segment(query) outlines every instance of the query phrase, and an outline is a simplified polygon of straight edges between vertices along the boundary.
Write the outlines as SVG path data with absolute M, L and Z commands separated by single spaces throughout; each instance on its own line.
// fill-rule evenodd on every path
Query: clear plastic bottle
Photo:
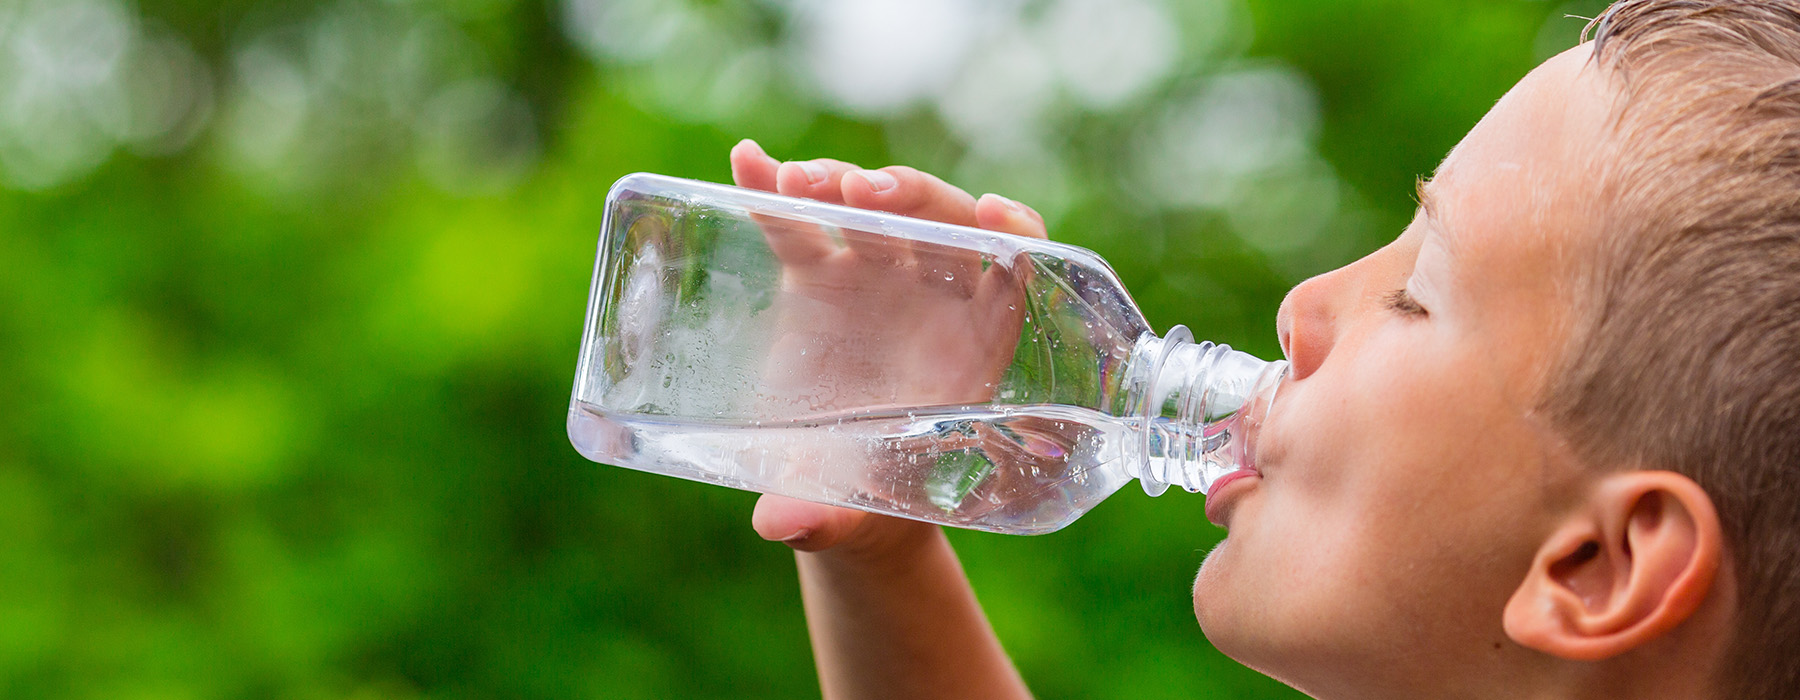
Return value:
M 568 421 L 569 437 L 579 452 L 597 462 L 953 526 L 1006 533 L 1043 534 L 1065 526 L 1135 477 L 1152 496 L 1174 484 L 1199 493 L 1233 470 L 1253 468 L 1256 436 L 1288 367 L 1206 342 L 1195 343 L 1184 326 L 1158 338 L 1102 258 L 1078 247 L 689 180 L 637 173 L 622 179 L 610 190 Z

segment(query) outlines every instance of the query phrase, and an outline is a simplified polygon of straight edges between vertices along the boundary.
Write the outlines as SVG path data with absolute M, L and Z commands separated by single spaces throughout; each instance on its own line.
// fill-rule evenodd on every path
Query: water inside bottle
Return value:
M 639 415 L 612 415 L 582 406 L 571 434 L 582 452 L 607 455 L 616 464 L 749 490 L 774 493 L 962 527 L 1015 534 L 1053 531 L 1066 525 L 1131 480 L 1123 461 L 1136 456 L 1130 441 L 1143 439 L 1132 421 L 1065 404 L 1017 406 L 944 407 L 894 412 L 869 412 L 758 423 L 670 421 Z M 1196 444 L 1221 442 L 1222 434 Z

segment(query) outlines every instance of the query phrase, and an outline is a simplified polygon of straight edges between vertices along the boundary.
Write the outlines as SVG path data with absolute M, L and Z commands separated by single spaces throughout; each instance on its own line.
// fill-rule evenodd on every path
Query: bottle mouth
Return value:
M 1257 456 L 1258 450 L 1263 441 L 1263 430 L 1267 424 L 1278 395 L 1290 368 L 1289 361 L 1277 360 L 1268 363 L 1259 375 L 1244 409 L 1244 419 L 1238 471 L 1248 471 L 1260 474 Z
M 1211 493 L 1218 482 L 1239 471 L 1255 471 L 1256 445 L 1288 368 L 1286 361 L 1268 362 L 1211 342 L 1194 343 L 1191 331 L 1177 324 L 1163 338 L 1147 341 L 1160 344 L 1143 380 L 1138 416 L 1142 429 L 1136 457 L 1130 465 L 1148 495 L 1161 495 L 1172 483 L 1194 493 Z

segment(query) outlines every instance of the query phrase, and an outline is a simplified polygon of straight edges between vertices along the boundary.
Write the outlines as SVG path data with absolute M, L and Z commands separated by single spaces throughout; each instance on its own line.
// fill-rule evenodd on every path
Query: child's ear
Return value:
M 1589 499 L 1546 539 L 1527 575 L 1504 609 L 1504 631 L 1518 644 L 1572 660 L 1597 660 L 1614 656 L 1653 640 L 1687 620 L 1708 596 L 1722 558 L 1722 532 L 1712 501 L 1697 484 L 1683 475 L 1664 471 L 1626 471 L 1604 477 Z

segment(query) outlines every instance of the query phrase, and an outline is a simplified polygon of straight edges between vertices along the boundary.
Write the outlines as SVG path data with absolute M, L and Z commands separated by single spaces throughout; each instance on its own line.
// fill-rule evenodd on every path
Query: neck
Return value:
M 1721 567 L 1710 596 L 1690 618 L 1672 630 L 1624 654 L 1597 662 L 1561 662 L 1565 667 L 1557 678 L 1561 683 L 1560 693 L 1545 696 L 1571 699 L 1722 700 L 1730 690 L 1722 680 L 1736 624 L 1737 588 L 1730 564 Z
M 1733 603 L 1728 596 L 1713 596 L 1691 620 L 1666 634 L 1624 654 L 1599 661 L 1574 661 L 1552 657 L 1529 649 L 1515 648 L 1519 652 L 1533 656 L 1522 666 L 1489 675 L 1492 692 L 1477 697 L 1510 698 L 1539 698 L 1543 700 L 1721 700 L 1727 696 L 1719 681 L 1729 645 Z
M 1507 641 L 1490 653 L 1455 654 L 1444 650 L 1377 662 L 1365 657 L 1357 665 L 1338 668 L 1343 672 L 1300 684 L 1299 689 L 1320 700 L 1724 700 L 1728 691 L 1720 682 L 1736 603 L 1729 595 L 1715 595 L 1685 624 L 1624 654 L 1597 661 L 1576 661 L 1559 658 Z

